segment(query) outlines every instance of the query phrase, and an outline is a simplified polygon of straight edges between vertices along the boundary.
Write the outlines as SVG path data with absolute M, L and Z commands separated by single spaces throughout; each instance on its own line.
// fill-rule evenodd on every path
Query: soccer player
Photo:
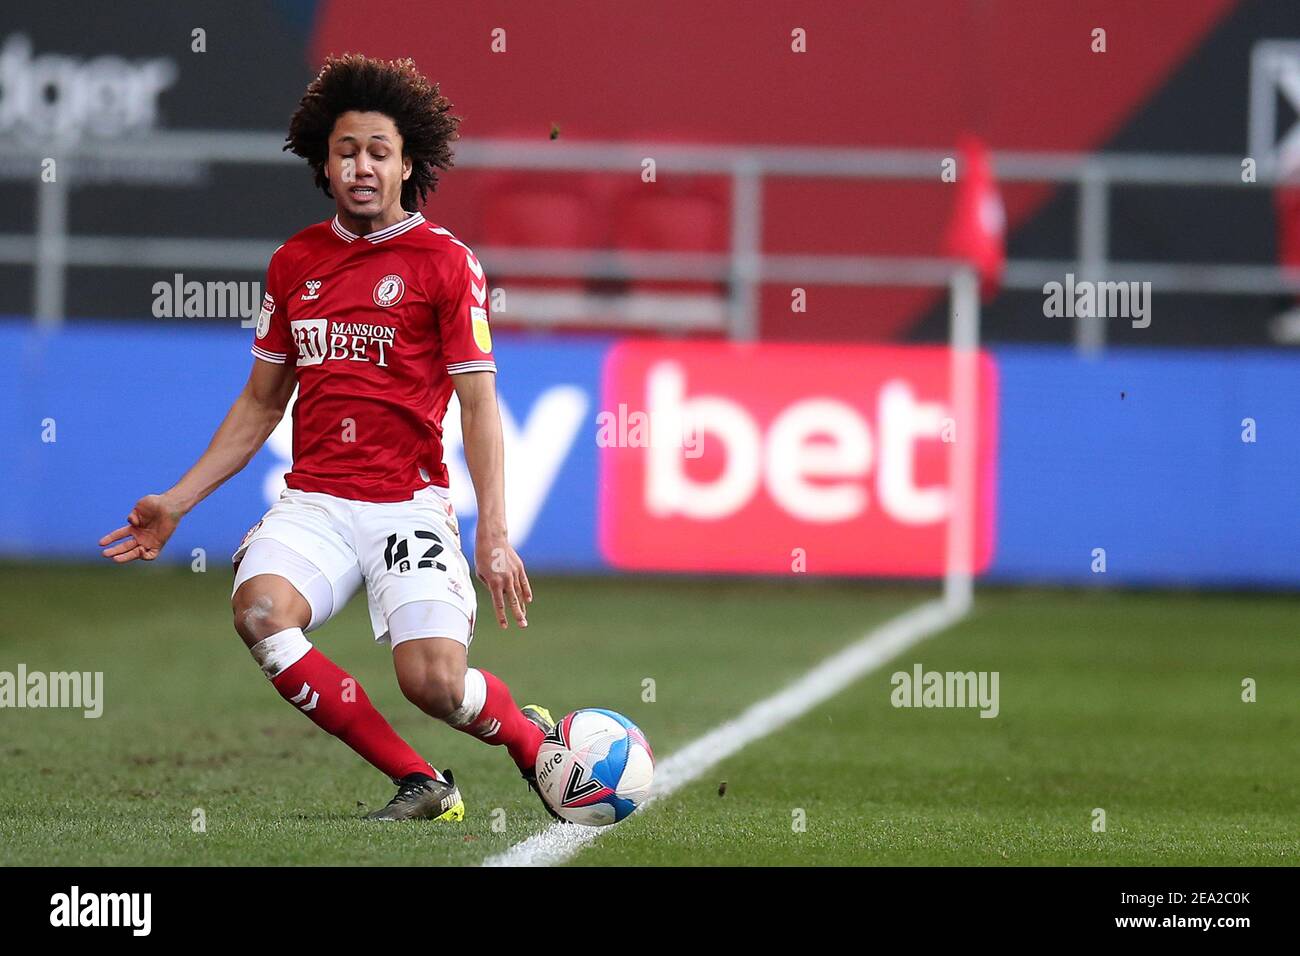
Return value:
M 185 514 L 247 464 L 280 421 L 295 387 L 292 467 L 280 498 L 246 536 L 234 556 L 233 626 L 282 698 L 393 780 L 399 792 L 370 818 L 463 820 L 464 804 L 450 770 L 438 771 L 397 734 L 356 683 L 305 636 L 335 615 L 364 583 L 375 639 L 391 645 L 398 684 L 406 697 L 427 714 L 492 745 L 503 745 L 535 792 L 535 755 L 552 718 L 541 706 L 518 707 L 502 679 L 467 664 L 477 601 L 449 496 L 442 444 L 443 420 L 453 389 L 459 399 L 466 460 L 478 502 L 475 570 L 489 590 L 500 628 L 507 628 L 509 614 L 524 628 L 532 594 L 522 561 L 508 541 L 504 498 L 503 452 L 484 272 L 472 250 L 416 210 L 450 162 L 459 122 L 446 98 L 408 60 L 386 61 L 351 55 L 327 60 L 292 116 L 285 148 L 306 159 L 318 186 L 335 202 L 336 216 L 301 231 L 273 253 L 254 337 L 252 374 L 204 453 L 171 489 L 139 499 L 122 527 L 100 539 L 104 555 L 119 563 L 155 559 Z

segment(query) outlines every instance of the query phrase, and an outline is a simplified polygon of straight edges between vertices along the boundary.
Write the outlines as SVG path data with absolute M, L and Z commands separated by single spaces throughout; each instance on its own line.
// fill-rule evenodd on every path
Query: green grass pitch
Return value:
M 975 613 L 956 628 L 923 642 L 791 725 L 743 750 L 693 783 L 604 834 L 572 860 L 575 865 L 962 864 L 1294 864 L 1300 860 L 1300 665 L 1295 628 L 1300 602 L 1291 596 L 990 590 L 979 592 Z M 373 645 L 361 598 L 313 640 L 360 681 L 398 730 L 437 765 L 454 768 L 469 810 L 463 824 L 375 825 L 357 818 L 392 795 L 390 783 L 283 703 L 260 674 L 229 625 L 227 573 L 152 566 L 100 567 L 0 564 L 0 669 L 104 671 L 104 715 L 96 720 L 63 710 L 0 710 L 0 865 L 474 864 L 543 828 L 548 821 L 504 754 L 420 715 L 397 691 L 387 650 Z M 878 623 L 937 592 L 848 582 L 538 578 L 527 632 L 480 625 L 470 660 L 505 677 L 522 703 L 540 701 L 558 714 L 584 705 L 616 708 L 643 726 L 660 759 L 783 685 Z M 1001 713 L 982 720 L 974 710 L 894 709 L 889 674 L 919 662 L 928 670 L 999 671 Z M 1246 677 L 1257 681 L 1257 702 L 1241 701 Z M 1106 810 L 1106 832 L 1092 830 L 1094 808 Z M 202 810 L 207 831 L 194 832 L 195 810 Z M 654 680 L 654 702 L 642 700 L 646 680 Z

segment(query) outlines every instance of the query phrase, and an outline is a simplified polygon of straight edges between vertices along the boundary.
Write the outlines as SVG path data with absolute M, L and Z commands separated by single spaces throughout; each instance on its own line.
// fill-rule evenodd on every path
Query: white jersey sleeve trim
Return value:
M 287 358 L 287 354 L 276 353 L 263 349 L 258 346 L 253 345 L 250 350 L 255 357 L 274 364 L 285 364 Z
M 494 361 L 466 361 L 468 362 L 455 363 L 447 365 L 447 372 L 452 375 L 470 372 L 485 371 L 496 372 L 496 367 Z

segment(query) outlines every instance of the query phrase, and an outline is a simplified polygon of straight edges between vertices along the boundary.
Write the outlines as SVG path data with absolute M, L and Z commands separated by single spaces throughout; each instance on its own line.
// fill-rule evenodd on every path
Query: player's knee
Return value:
M 278 598 L 273 590 L 250 587 L 246 585 L 237 590 L 232 599 L 232 608 L 235 630 L 249 647 L 278 632 L 295 627 L 301 627 L 304 623 L 291 602 Z
M 460 707 L 464 693 L 464 671 L 447 663 L 434 661 L 403 667 L 398 674 L 399 686 L 408 700 L 424 712 L 438 719 L 444 719 Z

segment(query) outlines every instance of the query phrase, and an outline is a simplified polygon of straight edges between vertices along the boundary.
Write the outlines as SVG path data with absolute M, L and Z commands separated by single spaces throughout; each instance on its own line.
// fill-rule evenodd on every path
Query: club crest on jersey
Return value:
M 312 301 L 319 298 L 319 291 L 322 284 L 322 280 L 309 280 L 304 283 L 306 289 L 301 296 L 301 301 Z
M 275 309 L 275 303 L 269 292 L 264 295 L 256 326 L 256 337 L 260 339 L 264 338 L 269 330 L 271 318 Z
M 383 277 L 374 288 L 373 299 L 376 304 L 382 307 L 389 307 L 400 301 L 404 293 L 404 281 L 398 274 L 390 274 Z

